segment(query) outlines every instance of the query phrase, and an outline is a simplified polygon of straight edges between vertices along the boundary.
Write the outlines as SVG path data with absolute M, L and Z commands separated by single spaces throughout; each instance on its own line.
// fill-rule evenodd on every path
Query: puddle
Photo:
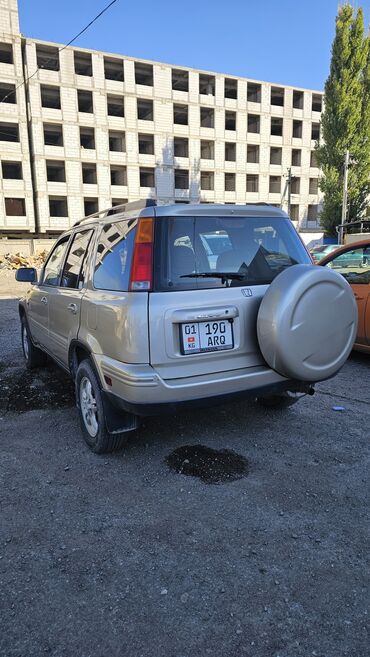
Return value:
M 179 474 L 197 477 L 201 479 L 204 483 L 215 484 L 234 481 L 247 476 L 248 472 L 248 461 L 242 456 L 231 450 L 217 450 L 201 445 L 190 445 L 181 447 L 173 451 L 166 459 L 168 466 Z
M 73 385 L 69 377 L 61 369 L 51 366 L 43 369 L 31 371 L 25 370 L 20 373 L 19 370 L 15 373 L 14 371 L 3 372 L 0 378 L 0 397 L 1 401 L 0 405 L 3 409 L 13 412 L 25 412 L 36 409 L 57 408 L 63 408 L 75 405 Z

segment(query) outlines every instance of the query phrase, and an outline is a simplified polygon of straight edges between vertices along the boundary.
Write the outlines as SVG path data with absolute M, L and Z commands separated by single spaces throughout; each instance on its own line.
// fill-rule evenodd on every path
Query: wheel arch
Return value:
M 92 362 L 91 356 L 92 352 L 90 347 L 78 340 L 72 340 L 69 347 L 68 360 L 69 370 L 74 381 L 75 379 L 78 367 L 83 360 L 90 359 Z M 96 368 L 94 367 L 94 368 L 96 372 Z

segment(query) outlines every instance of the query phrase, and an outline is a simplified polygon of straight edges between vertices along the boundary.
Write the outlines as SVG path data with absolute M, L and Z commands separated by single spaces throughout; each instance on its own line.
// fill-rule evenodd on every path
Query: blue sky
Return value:
M 328 73 L 338 0 L 215 0 L 211 1 L 189 0 L 118 0 L 74 45 L 126 55 L 280 83 L 317 89 L 322 89 Z M 21 32 L 30 37 L 66 43 L 107 4 L 109 0 L 64 0 L 58 3 L 51 0 L 19 0 Z M 363 4 L 368 21 L 370 16 L 368 0 Z

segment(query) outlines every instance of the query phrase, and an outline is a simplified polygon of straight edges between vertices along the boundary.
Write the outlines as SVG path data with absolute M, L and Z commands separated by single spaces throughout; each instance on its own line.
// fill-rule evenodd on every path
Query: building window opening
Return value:
M 303 122 L 299 120 L 293 120 L 292 137 L 301 139 L 302 137 L 302 128 Z
M 23 179 L 22 170 L 22 162 L 9 162 L 2 160 L 2 173 L 3 179 Z
M 271 135 L 274 136 L 282 136 L 283 134 L 283 118 L 271 117 Z
M 153 101 L 149 100 L 137 99 L 137 116 L 139 120 L 154 121 L 153 105 Z
M 55 71 L 59 71 L 60 67 L 59 56 L 59 48 L 47 46 L 36 44 L 36 52 L 37 64 L 38 68 L 43 69 Z
M 46 161 L 47 180 L 50 182 L 65 182 L 66 179 L 65 174 L 65 166 L 64 162 L 54 161 Z
M 26 216 L 25 202 L 25 198 L 5 198 L 5 211 L 7 216 Z
M 247 102 L 261 103 L 261 85 L 256 83 L 248 82 L 247 85 Z
M 148 86 L 153 86 L 153 67 L 152 65 L 136 62 L 135 63 L 135 80 L 136 84 Z
M 127 184 L 127 174 L 126 167 L 124 166 L 111 166 L 110 169 L 111 185 L 115 185 L 126 186 Z
M 125 152 L 125 133 L 116 131 L 109 131 L 109 151 L 114 152 Z
M 225 78 L 224 83 L 224 94 L 225 98 L 237 99 L 238 85 L 238 81 L 230 78 Z
M 204 190 L 210 191 L 214 190 L 214 172 L 202 171 L 201 174 L 201 189 Z
M 199 74 L 199 93 L 201 94 L 214 96 L 215 94 L 215 77 L 210 75 L 203 74 Z
M 175 169 L 175 189 L 185 190 L 189 189 L 189 171 L 184 169 Z
M 74 63 L 75 73 L 79 75 L 92 77 L 93 72 L 92 67 L 92 57 L 90 53 L 86 53 L 74 51 Z
M 188 92 L 188 82 L 189 76 L 188 71 L 183 70 L 179 69 L 172 69 L 172 89 L 174 90 Z
M 95 184 L 97 183 L 97 179 L 96 164 L 84 163 L 82 165 L 82 179 L 84 184 Z
M 225 130 L 230 130 L 235 131 L 236 129 L 236 112 L 232 111 L 226 111 L 225 114 Z
M 49 211 L 50 217 L 68 217 L 68 210 L 67 197 L 57 197 L 49 196 Z
M 236 143 L 234 142 L 226 142 L 225 145 L 225 160 L 228 161 L 236 161 Z
M 105 79 L 107 79 L 122 82 L 124 81 L 124 71 L 123 60 L 112 58 L 104 57 L 104 69 Z
M 84 127 L 80 127 L 80 144 L 82 148 L 87 149 L 95 149 L 95 139 L 94 128 Z
M 225 173 L 225 192 L 235 192 L 236 186 L 236 178 L 235 173 Z
M 60 92 L 60 88 L 56 86 L 41 85 L 41 103 L 42 107 L 47 108 L 60 109 L 61 107 Z
M 12 123 L 0 122 L 0 141 L 19 142 L 19 128 L 18 124 Z
M 16 88 L 14 84 L 9 84 L 2 82 L 0 82 L 0 102 L 14 104 L 16 104 Z
M 293 166 L 297 166 L 297 167 L 301 166 L 301 149 L 292 149 L 291 165 Z
M 174 156 L 177 157 L 183 157 L 187 158 L 189 153 L 188 144 L 188 139 L 186 138 L 175 137 L 174 140 Z
M 154 168 L 140 168 L 139 172 L 140 178 L 140 187 L 145 187 L 154 188 L 155 186 L 155 177 Z
M 284 88 L 276 87 L 271 87 L 271 105 L 280 106 L 284 106 Z
M 212 128 L 214 128 L 214 110 L 213 108 L 209 108 L 201 107 L 200 110 L 200 123 L 201 127 Z
M 146 154 L 153 155 L 154 153 L 154 135 L 148 134 L 139 134 L 138 137 L 138 149 L 140 154 Z
M 246 179 L 246 189 L 247 193 L 257 193 L 259 189 L 259 179 L 258 175 L 252 174 L 247 174 Z
M 270 164 L 273 165 L 281 165 L 282 163 L 282 148 L 276 147 L 271 147 L 270 150 Z
M 257 145 L 248 144 L 247 147 L 247 162 L 250 163 L 259 163 L 259 146 Z
M 256 134 L 260 133 L 260 115 L 248 114 L 247 123 L 247 132 Z
M 0 43 L 0 63 L 11 64 L 13 64 L 13 51 L 12 44 L 6 43 Z
M 109 116 L 124 117 L 124 97 L 115 95 L 107 95 L 107 113 Z
M 214 160 L 214 142 L 212 141 L 205 140 L 201 140 L 200 145 L 200 153 L 201 159 L 212 160 Z

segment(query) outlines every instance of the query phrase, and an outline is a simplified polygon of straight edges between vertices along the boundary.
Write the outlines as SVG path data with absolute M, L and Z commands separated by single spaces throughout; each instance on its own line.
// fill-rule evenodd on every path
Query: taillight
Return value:
M 133 291 L 150 291 L 152 288 L 153 266 L 153 228 L 154 230 L 153 218 L 140 218 L 138 222 L 135 240 L 132 263 L 129 289 Z

